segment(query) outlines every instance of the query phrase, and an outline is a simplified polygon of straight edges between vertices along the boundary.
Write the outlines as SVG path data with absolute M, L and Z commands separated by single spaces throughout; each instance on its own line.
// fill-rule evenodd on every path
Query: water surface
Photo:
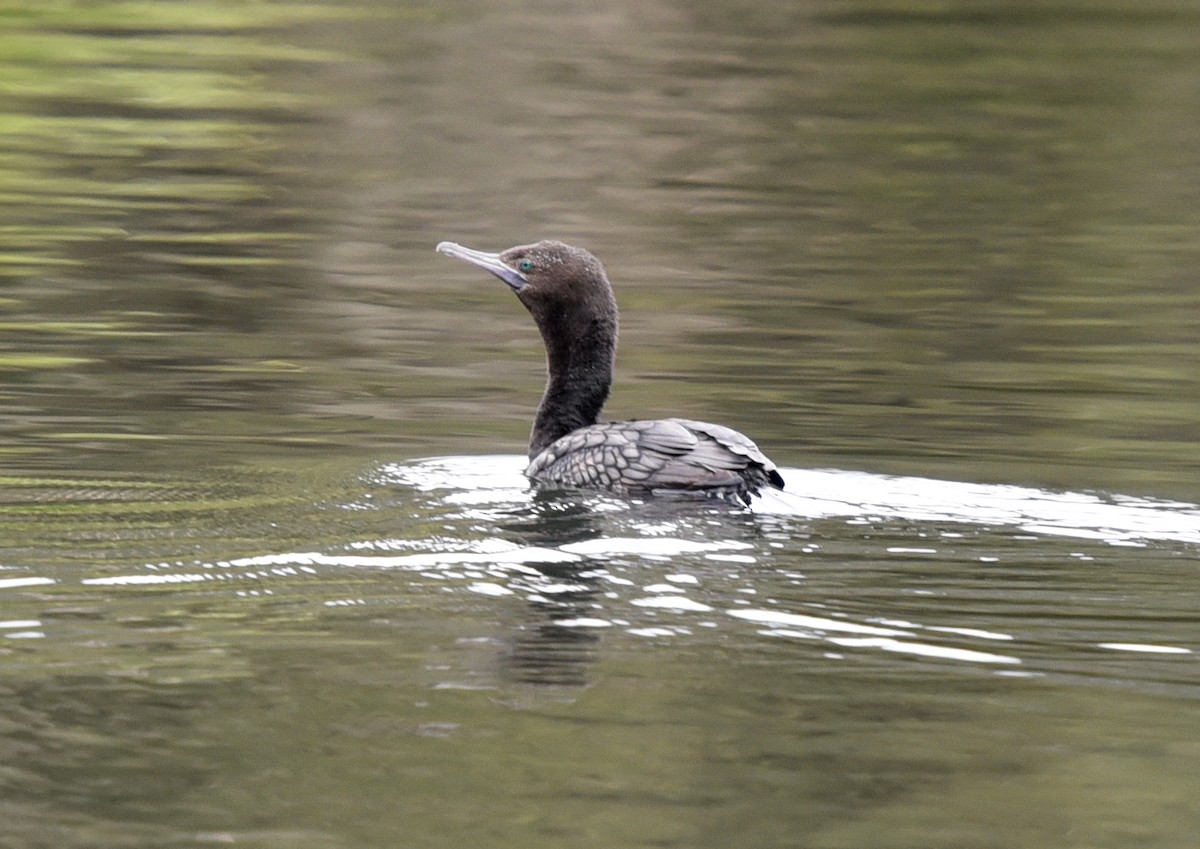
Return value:
M 1190 847 L 1200 826 L 1195 565 L 1200 532 L 1200 294 L 1196 288 L 1200 17 L 1188 4 L 865 5 L 806 3 L 607 4 L 216 4 L 16 4 L 0 17 L 0 400 L 0 843 L 6 847 L 401 846 Z M 546 236 L 582 243 L 604 259 L 624 313 L 613 418 L 678 413 L 744 429 L 783 467 L 789 488 L 753 510 L 529 489 L 520 457 L 542 380 L 540 340 L 505 287 L 432 252 L 442 238 L 492 250 Z

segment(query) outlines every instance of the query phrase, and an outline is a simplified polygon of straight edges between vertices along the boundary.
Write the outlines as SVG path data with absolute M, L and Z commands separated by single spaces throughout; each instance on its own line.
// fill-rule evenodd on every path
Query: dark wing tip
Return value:
M 782 491 L 785 487 L 785 483 L 783 478 L 776 469 L 771 469 L 768 473 L 768 477 L 771 484 Z

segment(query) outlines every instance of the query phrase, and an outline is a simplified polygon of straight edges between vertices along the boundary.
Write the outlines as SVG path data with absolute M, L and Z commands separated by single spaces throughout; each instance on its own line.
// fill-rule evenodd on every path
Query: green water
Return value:
M 8 3 L 0 17 L 0 847 L 727 847 L 922 849 L 1191 847 L 1200 828 L 1197 550 L 1200 503 L 1200 13 L 1189 3 L 658 3 L 224 3 L 187 2 Z M 611 417 L 690 416 L 740 428 L 784 468 L 789 493 L 755 513 L 528 491 L 518 471 L 542 376 L 542 346 L 524 311 L 498 282 L 433 253 L 443 238 L 491 250 L 547 236 L 583 244 L 605 261 L 624 314 Z

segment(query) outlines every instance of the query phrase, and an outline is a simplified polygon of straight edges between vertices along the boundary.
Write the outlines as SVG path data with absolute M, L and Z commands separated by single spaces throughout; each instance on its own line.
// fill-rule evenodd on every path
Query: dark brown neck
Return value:
M 579 428 L 596 423 L 611 388 L 615 359 L 617 324 L 615 310 L 610 314 L 591 317 L 581 321 L 569 321 L 562 317 L 539 323 L 547 353 L 548 382 L 534 421 L 529 446 L 529 458 L 533 458 L 556 440 Z

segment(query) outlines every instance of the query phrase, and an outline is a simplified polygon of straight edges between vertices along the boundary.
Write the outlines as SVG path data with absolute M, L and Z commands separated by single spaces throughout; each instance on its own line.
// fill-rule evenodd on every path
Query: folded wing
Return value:
M 764 487 L 783 488 L 783 481 L 775 466 L 750 439 L 729 427 L 675 418 L 658 420 L 605 423 L 583 427 L 557 440 L 532 460 L 526 474 L 537 481 L 571 487 L 602 488 L 620 491 L 692 492 L 746 503 Z

